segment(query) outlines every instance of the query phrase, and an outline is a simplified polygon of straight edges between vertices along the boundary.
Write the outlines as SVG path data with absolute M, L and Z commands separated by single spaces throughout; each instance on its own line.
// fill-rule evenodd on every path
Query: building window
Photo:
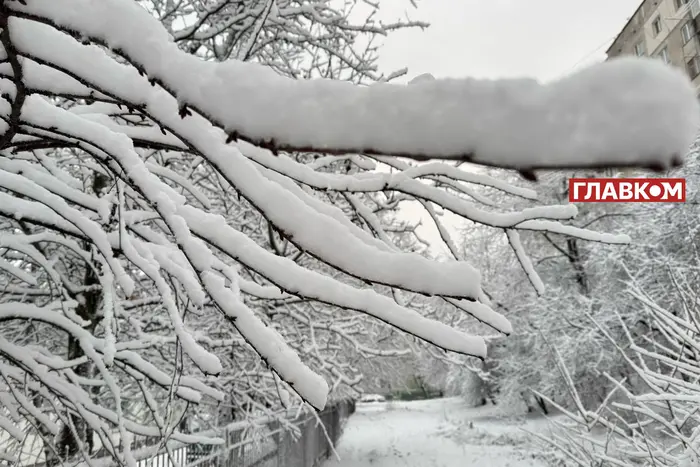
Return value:
M 681 30 L 681 34 L 683 39 L 683 43 L 685 44 L 689 42 L 694 36 L 695 34 L 695 30 L 692 21 L 688 21 L 682 26 Z
M 685 5 L 689 3 L 689 0 L 675 0 L 675 5 L 676 9 L 679 9 Z
M 645 54 L 645 50 L 644 43 L 642 42 L 638 42 L 634 47 L 634 51 L 637 56 L 644 56 Z
M 696 56 L 694 56 L 691 60 L 687 62 L 687 71 L 691 78 L 692 79 L 696 78 L 700 73 L 700 57 Z
M 667 47 L 665 47 L 659 52 L 658 57 L 667 64 L 671 64 L 670 58 Z
M 652 22 L 652 29 L 654 36 L 657 36 L 661 31 L 661 19 L 662 18 L 658 17 Z

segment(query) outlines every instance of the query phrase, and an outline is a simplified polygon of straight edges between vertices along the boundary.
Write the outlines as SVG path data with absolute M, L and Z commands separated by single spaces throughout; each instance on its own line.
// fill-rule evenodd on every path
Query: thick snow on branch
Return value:
M 223 278 L 208 274 L 203 279 L 214 300 L 222 305 L 222 311 L 234 321 L 236 327 L 251 345 L 257 350 L 270 366 L 276 369 L 280 376 L 301 394 L 305 395 L 313 406 L 322 409 L 326 402 L 328 387 L 326 381 L 303 364 L 296 353 L 286 344 L 278 333 L 262 324 L 244 304 L 240 302 L 230 290 L 225 287 Z
M 99 39 L 124 55 L 151 78 L 172 92 L 182 106 L 188 106 L 207 116 L 235 138 L 241 138 L 273 149 L 388 154 L 417 158 L 455 158 L 486 165 L 527 170 L 535 168 L 633 166 L 664 168 L 680 164 L 700 124 L 700 110 L 692 84 L 683 72 L 651 59 L 627 58 L 604 62 L 547 85 L 528 79 L 489 80 L 455 79 L 422 81 L 409 86 L 381 84 L 365 87 L 329 80 L 292 80 L 258 65 L 231 60 L 224 63 L 205 62 L 178 49 L 161 25 L 136 3 L 125 0 L 106 0 L 99 2 L 84 0 L 35 0 L 26 4 L 14 3 L 11 8 L 42 17 L 59 26 Z

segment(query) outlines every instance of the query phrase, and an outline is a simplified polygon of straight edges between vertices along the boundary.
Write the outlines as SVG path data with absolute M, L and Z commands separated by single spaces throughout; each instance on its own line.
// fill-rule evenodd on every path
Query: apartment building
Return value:
M 655 57 L 667 63 L 684 69 L 692 79 L 700 97 L 700 38 L 698 34 L 700 22 L 700 0 L 644 0 L 639 6 L 607 51 L 608 59 L 623 55 L 633 54 L 639 56 Z

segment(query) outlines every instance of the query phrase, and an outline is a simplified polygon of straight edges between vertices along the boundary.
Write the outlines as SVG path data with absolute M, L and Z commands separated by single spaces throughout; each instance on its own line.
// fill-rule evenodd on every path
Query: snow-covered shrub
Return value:
M 697 384 L 700 374 L 696 348 L 700 348 L 700 329 L 691 314 L 698 314 L 696 309 L 675 312 L 662 308 L 640 290 L 630 292 L 648 311 L 652 326 L 664 337 L 635 338 L 620 318 L 620 323 L 628 332 L 626 342 L 617 341 L 618 350 L 623 355 L 632 371 L 628 378 L 622 378 L 606 372 L 600 375 L 612 383 L 613 389 L 600 404 L 589 409 L 584 404 L 572 377 L 561 360 L 559 367 L 565 380 L 565 386 L 573 397 L 575 410 L 566 410 L 543 395 L 545 400 L 563 410 L 568 419 L 554 423 L 565 432 L 544 441 L 565 454 L 571 465 L 589 466 L 606 465 L 635 466 L 677 466 L 697 455 L 699 446 L 697 439 L 700 420 L 696 402 L 700 389 Z M 614 340 L 608 329 L 600 326 L 601 333 L 610 340 Z
M 352 364 L 340 354 L 352 350 L 381 357 L 403 353 L 375 335 L 366 340 L 367 322 L 353 318 L 362 314 L 446 351 L 484 359 L 486 340 L 432 314 L 417 297 L 431 296 L 498 333 L 511 333 L 509 320 L 492 309 L 477 270 L 460 255 L 444 263 L 420 256 L 387 223 L 384 214 L 407 200 L 419 202 L 434 219 L 452 252 L 456 252 L 435 211 L 438 207 L 500 232 L 538 291 L 541 284 L 522 245 L 518 231 L 550 232 L 587 240 L 626 244 L 627 237 L 601 234 L 559 223 L 576 215 L 576 207 L 542 205 L 506 213 L 474 187 L 482 186 L 533 202 L 535 192 L 455 165 L 463 161 L 518 170 L 532 179 L 534 169 L 636 165 L 660 168 L 677 165 L 699 118 L 693 89 L 684 75 L 657 62 L 632 59 L 602 64 L 545 87 L 531 81 L 425 80 L 407 86 L 382 83 L 370 87 L 334 80 L 292 79 L 262 65 L 234 59 L 216 63 L 182 50 L 189 39 L 178 43 L 158 20 L 134 0 L 0 0 L 0 73 L 0 190 L 2 298 L 0 305 L 0 430 L 16 442 L 0 451 L 3 461 L 15 462 L 27 430 L 43 440 L 46 463 L 102 453 L 130 465 L 144 440 L 221 443 L 219 438 L 186 432 L 185 407 L 221 403 L 232 385 L 246 405 L 230 408 L 259 414 L 270 410 L 270 387 L 286 409 L 301 402 L 319 410 L 326 405 L 329 391 L 354 382 Z M 207 42 L 205 58 L 217 58 L 241 32 L 233 30 L 227 39 Z M 218 8 L 194 3 L 182 15 L 207 21 Z M 264 18 L 283 24 L 284 14 L 275 1 L 265 3 Z M 411 160 L 446 159 L 453 162 L 415 165 Z M 196 39 L 216 31 L 189 31 Z M 254 46 L 240 48 L 244 60 Z

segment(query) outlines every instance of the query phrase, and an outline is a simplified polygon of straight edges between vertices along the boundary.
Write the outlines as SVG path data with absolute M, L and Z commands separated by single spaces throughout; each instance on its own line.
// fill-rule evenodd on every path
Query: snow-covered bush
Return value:
M 190 434 L 181 419 L 185 407 L 223 402 L 226 388 L 251 378 L 266 379 L 284 405 L 295 404 L 295 395 L 317 410 L 325 406 L 329 392 L 355 372 L 339 354 L 350 349 L 391 356 L 398 351 L 384 343 L 371 350 L 353 337 L 366 331 L 363 321 L 349 318 L 360 313 L 449 352 L 485 358 L 486 340 L 428 314 L 416 297 L 433 296 L 503 335 L 511 332 L 510 323 L 490 305 L 477 270 L 457 254 L 454 261 L 437 262 L 407 250 L 406 237 L 394 235 L 383 214 L 407 199 L 420 201 L 452 246 L 435 212 L 436 206 L 503 233 L 536 287 L 540 283 L 520 242 L 518 230 L 550 232 L 587 240 L 626 243 L 627 237 L 601 234 L 559 223 L 577 214 L 574 206 L 538 206 L 506 213 L 474 187 L 482 186 L 534 201 L 535 192 L 446 163 L 414 164 L 410 160 L 443 159 L 516 169 L 531 178 L 533 169 L 640 165 L 659 169 L 678 164 L 699 120 L 694 91 L 684 75 L 657 62 L 631 59 L 599 65 L 545 87 L 532 81 L 424 80 L 407 86 L 382 83 L 367 87 L 335 80 L 295 80 L 268 67 L 233 59 L 217 63 L 188 53 L 149 12 L 133 0 L 0 0 L 1 87 L 0 121 L 0 265 L 3 293 L 0 305 L 0 430 L 16 441 L 0 450 L 3 460 L 13 462 L 27 429 L 43 439 L 46 461 L 93 456 L 98 444 L 106 455 L 134 466 L 134 438 L 221 444 L 221 439 Z M 195 1 L 183 15 L 207 20 L 221 6 L 202 7 Z M 264 13 L 273 23 L 286 21 L 278 3 L 270 1 Z M 225 39 L 206 43 L 211 59 L 229 46 Z M 242 389 L 251 406 L 266 407 L 265 398 Z M 345 174 L 327 168 L 329 163 L 348 167 Z M 242 47 L 239 58 L 246 58 L 253 48 Z M 260 359 L 239 358 L 254 352 Z

